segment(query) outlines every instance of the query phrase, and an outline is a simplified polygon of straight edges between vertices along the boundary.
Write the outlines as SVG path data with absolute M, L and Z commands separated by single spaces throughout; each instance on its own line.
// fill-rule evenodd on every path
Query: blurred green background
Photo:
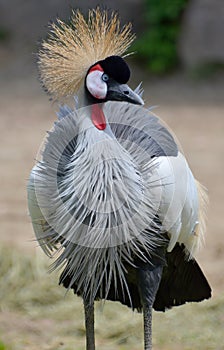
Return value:
M 164 314 L 154 313 L 153 341 L 155 350 L 223 349 L 224 295 L 224 273 L 223 211 L 224 193 L 223 183 L 224 163 L 224 47 L 223 43 L 224 21 L 224 11 L 223 0 L 134 0 L 112 1 L 9 0 L 0 0 L 0 160 L 1 164 L 0 177 L 1 188 L 0 199 L 0 350 L 56 350 L 84 349 L 84 331 L 82 301 L 69 292 L 67 296 L 62 287 L 57 286 L 58 273 L 48 275 L 49 261 L 43 254 L 35 241 L 27 211 L 26 194 L 26 182 L 45 134 L 52 126 L 58 106 L 51 103 L 39 85 L 36 64 L 36 54 L 40 40 L 46 36 L 48 22 L 58 17 L 68 20 L 72 8 L 79 8 L 86 13 L 89 7 L 100 5 L 119 11 L 123 23 L 131 21 L 137 37 L 132 49 L 135 54 L 126 58 L 132 69 L 131 87 L 143 80 L 145 106 L 158 106 L 155 111 L 174 131 L 181 143 L 194 174 L 208 189 L 210 200 L 208 216 L 208 229 L 205 246 L 198 255 L 198 260 L 213 288 L 213 298 L 206 302 L 176 308 Z M 99 349 L 142 350 L 142 317 L 117 303 L 106 303 L 102 313 L 102 305 L 97 304 L 96 323 L 96 336 Z

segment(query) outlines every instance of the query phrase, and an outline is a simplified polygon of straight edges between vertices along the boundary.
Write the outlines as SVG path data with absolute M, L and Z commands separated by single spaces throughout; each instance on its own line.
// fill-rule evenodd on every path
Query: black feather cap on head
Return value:
M 116 81 L 121 84 L 126 84 L 128 81 L 130 77 L 130 71 L 129 67 L 122 57 L 113 55 L 115 56 L 110 56 L 105 59 L 98 62 L 97 62 L 103 69 L 105 73 L 109 75 L 109 77 L 114 79 Z

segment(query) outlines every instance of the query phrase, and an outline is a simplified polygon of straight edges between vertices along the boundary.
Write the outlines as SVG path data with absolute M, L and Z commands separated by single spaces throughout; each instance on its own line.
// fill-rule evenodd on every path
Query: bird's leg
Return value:
M 152 306 L 143 306 L 143 310 L 144 328 L 144 350 L 151 350 L 152 348 Z
M 91 301 L 85 298 L 83 300 L 84 304 L 85 318 L 86 339 L 86 350 L 95 350 L 95 343 L 94 324 L 94 301 Z
M 138 270 L 138 278 L 139 282 L 138 286 L 142 304 L 143 306 L 144 328 L 144 350 L 152 350 L 152 309 L 153 305 L 159 285 L 161 279 L 163 267 L 161 264 L 155 265 L 148 263 L 144 263 Z

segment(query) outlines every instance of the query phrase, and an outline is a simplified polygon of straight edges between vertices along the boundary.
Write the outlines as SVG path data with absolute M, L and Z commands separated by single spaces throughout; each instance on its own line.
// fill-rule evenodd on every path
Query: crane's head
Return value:
M 88 99 L 88 103 L 92 104 L 109 100 L 126 101 L 136 104 L 143 104 L 142 99 L 126 85 L 130 76 L 130 71 L 128 65 L 122 58 L 123 54 L 128 48 L 136 36 L 131 31 L 132 25 L 129 23 L 121 27 L 118 15 L 114 12 L 110 13 L 97 7 L 96 9 L 90 10 L 86 20 L 79 10 L 72 13 L 70 24 L 65 23 L 58 19 L 56 23 L 51 24 L 49 35 L 47 39 L 42 42 L 38 57 L 38 63 L 41 80 L 46 90 L 54 99 L 59 100 L 78 93 L 80 89 L 84 86 L 86 94 Z
M 130 77 L 130 70 L 126 62 L 119 56 L 110 56 L 105 59 L 100 61 L 99 61 L 90 67 L 87 73 L 85 81 L 85 87 L 88 98 L 92 103 L 102 102 L 111 100 L 112 101 L 126 101 L 131 103 L 140 105 L 144 104 L 142 98 L 137 94 L 126 84 Z

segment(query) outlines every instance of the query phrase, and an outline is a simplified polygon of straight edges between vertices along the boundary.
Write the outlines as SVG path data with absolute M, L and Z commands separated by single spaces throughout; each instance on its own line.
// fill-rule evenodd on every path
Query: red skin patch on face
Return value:
M 91 68 L 90 69 L 87 75 L 86 80 L 86 86 L 91 95 L 97 99 L 102 100 L 104 100 L 106 96 L 107 90 L 107 86 L 105 82 L 101 79 L 102 76 L 104 71 L 100 65 L 101 64 L 97 64 Z
M 99 65 L 101 64 L 98 64 L 92 67 L 91 68 L 89 71 L 89 73 L 94 71 L 97 70 L 103 72 L 103 70 L 101 66 Z

